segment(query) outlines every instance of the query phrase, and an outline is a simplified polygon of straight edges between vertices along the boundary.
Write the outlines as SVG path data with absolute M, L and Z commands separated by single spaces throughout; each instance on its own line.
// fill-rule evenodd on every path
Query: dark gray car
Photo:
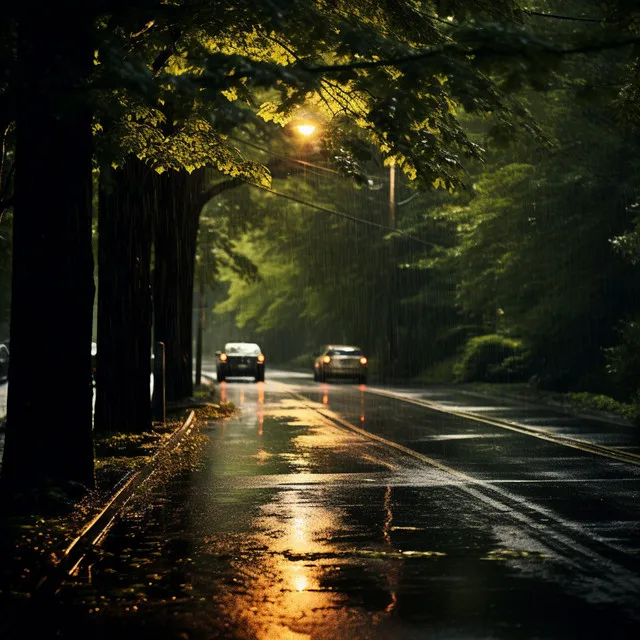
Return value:
M 216 368 L 217 378 L 219 382 L 225 381 L 227 377 L 253 377 L 256 382 L 264 381 L 265 369 L 265 356 L 258 345 L 254 343 L 238 342 L 231 342 L 226 344 L 223 351 L 216 352 L 217 358 Z

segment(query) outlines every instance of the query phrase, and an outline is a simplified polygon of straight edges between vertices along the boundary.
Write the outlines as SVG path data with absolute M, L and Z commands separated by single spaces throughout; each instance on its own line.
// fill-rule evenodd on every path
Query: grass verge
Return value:
M 623 403 L 605 395 L 586 392 L 571 392 L 565 393 L 542 390 L 525 383 L 494 384 L 488 383 L 468 383 L 463 386 L 469 389 L 489 394 L 528 400 L 544 404 L 559 406 L 567 410 L 591 414 L 605 418 L 613 418 L 631 421 L 637 421 L 638 407 L 632 403 Z

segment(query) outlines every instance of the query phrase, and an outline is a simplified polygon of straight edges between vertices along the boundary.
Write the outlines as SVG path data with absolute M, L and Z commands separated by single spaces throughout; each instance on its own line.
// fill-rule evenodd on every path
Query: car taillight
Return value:
M 226 353 L 221 353 L 219 357 L 220 357 L 220 361 L 223 362 L 227 361 L 227 357 L 228 358 Z
M 323 360 L 323 363 L 328 364 L 330 363 L 331 359 L 329 356 L 324 356 L 322 360 Z
M 257 361 L 260 363 L 262 363 L 265 361 L 265 357 L 264 354 L 260 353 L 257 357 Z
M 360 358 L 360 364 L 365 365 L 366 365 L 368 361 L 366 357 L 365 358 L 364 356 Z

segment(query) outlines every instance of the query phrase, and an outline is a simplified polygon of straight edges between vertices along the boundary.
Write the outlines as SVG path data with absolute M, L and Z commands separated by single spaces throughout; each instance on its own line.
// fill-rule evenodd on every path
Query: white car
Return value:
M 360 348 L 356 346 L 344 345 L 328 345 L 319 353 L 315 354 L 316 358 L 314 362 L 314 381 L 324 382 L 331 378 L 352 378 L 357 380 L 361 384 L 366 384 L 368 371 L 368 360 Z

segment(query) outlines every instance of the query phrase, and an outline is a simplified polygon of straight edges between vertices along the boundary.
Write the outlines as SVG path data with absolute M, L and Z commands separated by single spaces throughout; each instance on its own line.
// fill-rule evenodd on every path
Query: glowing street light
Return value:
M 295 128 L 303 137 L 308 137 L 314 134 L 317 128 L 316 125 L 310 124 L 300 124 L 295 126 Z

